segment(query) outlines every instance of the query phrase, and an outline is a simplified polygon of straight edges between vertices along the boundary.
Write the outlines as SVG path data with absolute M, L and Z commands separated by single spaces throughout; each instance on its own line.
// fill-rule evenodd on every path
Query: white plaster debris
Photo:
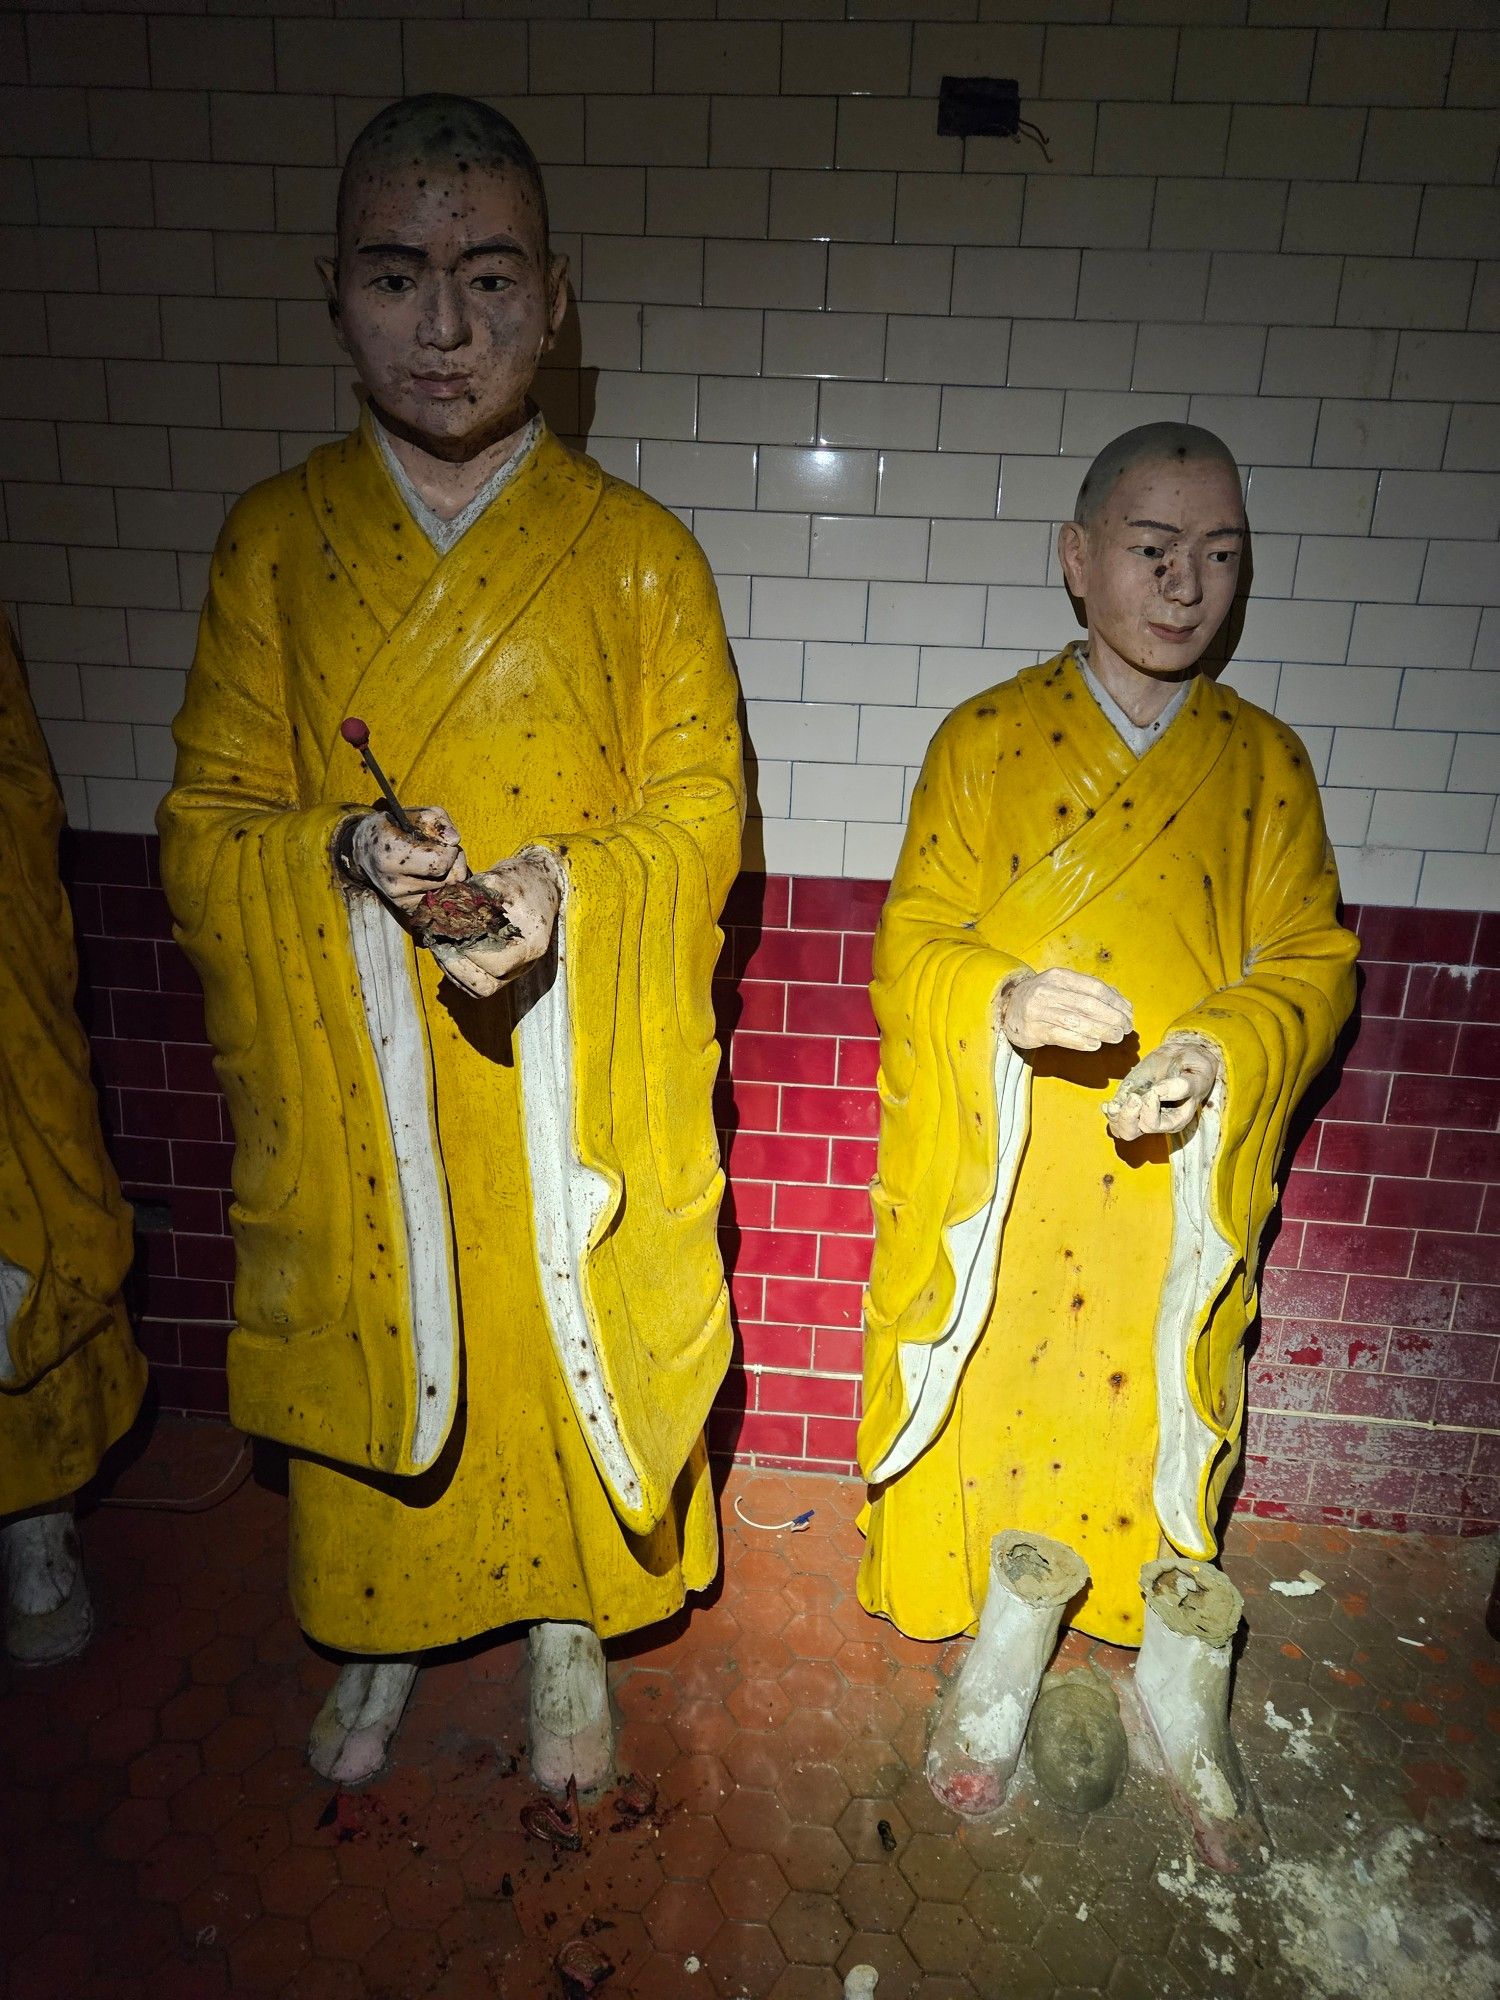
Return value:
M 1075 1913 L 1076 1920 L 1080 1922 L 1087 1922 L 1089 1915 L 1089 1907 L 1087 1902 L 1083 1902 L 1079 1906 Z
M 683 1970 L 689 1974 L 695 1974 L 701 1970 L 701 1962 L 697 1956 L 690 1954 L 684 1959 Z
M 1296 1580 L 1273 1579 L 1270 1584 L 1271 1591 L 1287 1597 L 1300 1598 L 1314 1594 L 1325 1588 L 1323 1580 L 1307 1569 L 1303 1569 Z
M 1294 1761 L 1317 1768 L 1317 1746 L 1314 1736 L 1314 1719 L 1308 1707 L 1301 1708 L 1297 1722 L 1290 1720 L 1279 1713 L 1269 1699 L 1264 1704 L 1265 1719 L 1269 1728 L 1286 1736 L 1287 1740 L 1281 1747 Z

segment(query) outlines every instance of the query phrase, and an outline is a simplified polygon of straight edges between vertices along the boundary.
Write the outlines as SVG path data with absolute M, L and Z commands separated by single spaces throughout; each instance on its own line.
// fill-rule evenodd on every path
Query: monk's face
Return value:
M 377 410 L 391 429 L 443 460 L 463 463 L 525 422 L 527 394 L 542 357 L 552 344 L 566 308 L 565 259 L 548 257 L 542 214 L 526 176 L 508 169 L 476 168 L 459 160 L 414 161 L 408 156 L 372 165 L 348 192 L 337 263 L 321 267 L 338 334 Z
M 1196 664 L 1221 626 L 1235 596 L 1245 535 L 1245 514 L 1238 480 L 1231 468 L 1215 459 L 1141 463 L 1126 470 L 1088 528 L 1066 523 L 1059 538 L 1059 551 L 1070 590 L 1085 603 L 1092 641 L 1106 645 L 1121 661 L 1149 675 L 1175 675 Z

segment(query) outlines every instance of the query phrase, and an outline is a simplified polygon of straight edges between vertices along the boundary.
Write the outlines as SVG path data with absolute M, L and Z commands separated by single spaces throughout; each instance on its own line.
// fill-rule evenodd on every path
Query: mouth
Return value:
M 1197 626 L 1173 626 L 1148 622 L 1148 629 L 1156 638 L 1166 643 L 1180 645 L 1190 641 L 1196 633 Z
M 468 374 L 439 375 L 435 374 L 414 374 L 409 378 L 416 394 L 432 400 L 455 400 L 468 394 L 471 379 Z

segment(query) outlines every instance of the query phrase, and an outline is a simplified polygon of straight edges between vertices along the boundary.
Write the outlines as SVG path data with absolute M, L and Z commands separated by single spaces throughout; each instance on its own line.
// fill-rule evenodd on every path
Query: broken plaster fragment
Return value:
M 1305 1568 L 1295 1580 L 1273 1579 L 1270 1584 L 1271 1591 L 1289 1597 L 1302 1597 L 1314 1594 L 1324 1587 L 1323 1580 Z

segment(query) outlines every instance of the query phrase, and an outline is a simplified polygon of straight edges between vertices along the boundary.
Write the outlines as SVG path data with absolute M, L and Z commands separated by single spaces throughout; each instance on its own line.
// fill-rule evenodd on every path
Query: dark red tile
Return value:
M 1436 1330 L 1447 1327 L 1452 1317 L 1455 1291 L 1451 1284 L 1405 1281 L 1360 1275 L 1349 1278 L 1343 1316 L 1352 1322 Z
M 1413 1278 L 1481 1284 L 1500 1284 L 1500 1238 L 1486 1235 L 1430 1232 L 1418 1232 L 1411 1270 Z
M 1493 1024 L 1500 1020 L 1500 969 L 1477 970 L 1468 962 L 1461 964 L 1413 965 L 1409 980 L 1405 1008 L 1407 1019 L 1477 1022 Z
M 1473 1230 L 1477 1225 L 1483 1193 L 1481 1186 L 1465 1181 L 1377 1178 L 1373 1183 L 1368 1218 L 1371 1224 L 1423 1229 Z
M 1335 1224 L 1308 1223 L 1304 1230 L 1301 1262 L 1303 1269 L 1398 1276 L 1406 1276 L 1411 1262 L 1414 1232 L 1408 1229 L 1377 1228 Z
M 1446 1076 L 1453 1070 L 1453 1057 L 1457 1042 L 1457 1028 L 1450 1023 L 1376 1018 L 1365 1019 L 1347 1060 L 1350 1069 L 1358 1070 L 1425 1073 Z
M 740 933 L 745 950 L 735 970 L 741 975 L 756 979 L 808 983 L 839 983 L 843 939 L 838 932 L 767 931 L 756 938 Z
M 821 1280 L 772 1279 L 767 1281 L 765 1293 L 765 1318 L 773 1321 L 850 1326 L 860 1323 L 862 1290 L 860 1285 Z
M 1470 964 L 1479 923 L 1475 913 L 1377 906 L 1361 908 L 1356 927 L 1361 940 L 1362 953 L 1373 959 L 1449 964 Z
M 762 1079 L 780 1083 L 831 1085 L 836 1079 L 837 1043 L 823 1036 L 748 1033 L 740 1029 L 733 1039 L 732 1068 L 736 1083 L 743 1079 Z
M 1370 1189 L 1368 1177 L 1356 1174 L 1309 1171 L 1298 1166 L 1289 1176 L 1281 1200 L 1282 1213 L 1289 1219 L 1296 1219 L 1360 1223 L 1365 1221 Z M 1381 1219 L 1371 1216 L 1370 1221 Z
M 1500 1117 L 1500 1079 L 1441 1078 L 1398 1075 L 1393 1078 L 1387 1115 L 1391 1122 L 1466 1128 L 1491 1133 Z
M 1493 1286 L 1462 1284 L 1459 1288 L 1453 1316 L 1453 1325 L 1455 1330 L 1500 1333 L 1500 1285 Z
M 879 1104 L 873 1092 L 857 1092 L 846 1089 L 788 1085 L 781 1090 L 780 1130 L 792 1133 L 819 1133 L 875 1138 L 879 1128 Z

